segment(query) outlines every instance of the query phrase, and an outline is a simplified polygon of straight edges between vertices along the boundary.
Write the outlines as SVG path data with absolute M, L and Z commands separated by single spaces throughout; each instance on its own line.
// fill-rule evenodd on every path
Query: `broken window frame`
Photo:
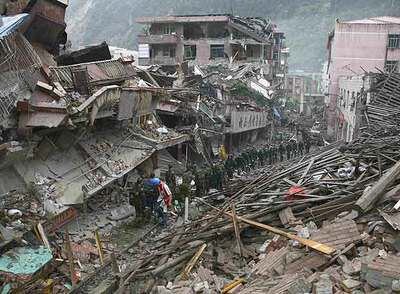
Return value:
M 226 58 L 225 57 L 225 45 L 223 44 L 221 45 L 210 45 L 210 59 Z
M 184 60 L 195 60 L 197 56 L 197 49 L 196 45 L 185 45 L 184 48 Z
M 388 37 L 388 48 L 391 49 L 396 49 L 400 48 L 400 34 L 389 34 Z
M 385 71 L 390 73 L 393 72 L 399 72 L 399 64 L 400 62 L 396 60 L 387 60 L 385 63 Z
M 278 61 L 279 59 L 279 51 L 275 50 L 274 49 L 273 55 L 273 59 L 274 61 Z
M 176 34 L 176 26 L 173 24 L 166 24 L 162 26 L 161 31 L 162 29 L 162 34 L 165 35 L 169 35 Z
M 162 56 L 165 58 L 175 58 L 176 56 L 176 48 L 172 46 L 166 46 L 162 47 Z

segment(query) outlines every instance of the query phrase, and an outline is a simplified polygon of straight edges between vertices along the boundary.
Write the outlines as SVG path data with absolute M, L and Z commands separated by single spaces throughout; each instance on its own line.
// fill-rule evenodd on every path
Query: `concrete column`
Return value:
M 184 38 L 183 25 L 181 24 L 176 26 L 176 33 L 178 37 L 178 41 L 176 47 L 176 60 L 178 63 L 182 63 L 184 60 L 184 44 L 183 40 Z

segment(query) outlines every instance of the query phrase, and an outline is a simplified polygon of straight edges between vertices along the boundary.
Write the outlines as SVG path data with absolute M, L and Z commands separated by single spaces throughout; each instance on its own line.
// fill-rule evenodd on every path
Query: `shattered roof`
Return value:
M 85 195 L 92 196 L 139 165 L 154 153 L 155 149 L 147 144 L 131 138 L 122 131 L 110 130 L 111 131 L 89 134 L 76 145 L 71 146 L 76 139 L 72 132 L 63 132 L 53 143 L 49 143 L 45 140 L 38 148 L 38 154 L 35 159 L 18 162 L 14 165 L 19 174 L 23 177 L 25 182 L 40 182 L 45 189 L 45 199 L 55 200 L 60 204 L 67 205 L 83 203 Z M 55 150 L 53 145 L 63 147 Z
M 89 79 L 89 83 L 100 84 L 110 82 L 116 82 L 127 79 L 136 75 L 135 68 L 130 64 L 123 63 L 121 60 L 107 60 L 98 62 L 84 63 L 75 65 L 55 67 L 50 67 L 51 74 L 51 78 L 53 82 L 60 82 L 63 87 L 67 89 L 73 89 L 74 87 L 73 71 L 76 69 L 85 68 L 87 69 Z
M 29 16 L 29 14 L 23 13 L 24 14 L 19 14 L 12 16 L 6 17 L 2 17 L 3 24 L 0 28 L 0 38 L 4 37 L 17 30 L 25 21 Z

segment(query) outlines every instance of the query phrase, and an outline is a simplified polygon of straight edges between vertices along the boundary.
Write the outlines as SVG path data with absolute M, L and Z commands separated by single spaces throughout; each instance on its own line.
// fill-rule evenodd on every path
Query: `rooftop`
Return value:
M 201 22 L 227 22 L 232 15 L 226 14 L 210 14 L 208 15 L 181 15 L 159 16 L 138 17 L 136 20 L 137 23 L 145 24 L 152 23 L 178 23 Z
M 384 16 L 380 16 L 382 17 L 376 17 L 358 20 L 346 21 L 345 21 L 341 23 L 350 24 L 400 24 L 400 17 Z

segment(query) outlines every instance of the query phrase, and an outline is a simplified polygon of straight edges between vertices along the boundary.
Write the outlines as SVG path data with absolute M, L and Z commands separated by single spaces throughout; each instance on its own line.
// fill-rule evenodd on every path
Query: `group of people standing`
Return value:
M 309 141 L 299 141 L 291 140 L 285 143 L 267 145 L 262 147 L 258 149 L 253 148 L 239 155 L 235 158 L 231 155 L 229 156 L 224 165 L 226 172 L 230 178 L 233 176 L 234 171 L 247 172 L 257 167 L 261 166 L 270 165 L 297 157 L 309 153 L 311 145 Z
M 177 177 L 171 164 L 165 175 L 165 182 L 158 178 L 153 173 L 147 178 L 139 177 L 132 190 L 130 201 L 132 205 L 134 205 L 139 216 L 145 216 L 146 211 L 149 211 L 159 218 L 161 224 L 167 225 L 167 210 L 173 206 L 172 196 L 176 205 L 175 208 L 183 205 L 185 198 L 194 196 L 200 197 L 208 193 L 210 189 L 222 190 L 225 182 L 229 179 L 233 178 L 234 172 L 248 172 L 255 168 L 267 165 L 270 165 L 297 157 L 309 153 L 311 145 L 308 141 L 299 141 L 291 140 L 284 143 L 267 145 L 257 149 L 253 148 L 235 157 L 229 155 L 227 160 L 222 161 L 207 168 L 198 169 L 195 165 L 188 168 L 186 172 L 181 177 Z
M 145 178 L 139 177 L 136 182 L 132 190 L 133 193 L 130 194 L 130 204 L 134 206 L 138 216 L 146 216 L 146 211 L 156 216 L 159 220 L 162 225 L 165 226 L 167 225 L 167 214 L 168 210 L 172 205 L 172 192 L 168 185 L 157 177 L 156 177 L 154 173 L 149 176 L 151 177 Z

